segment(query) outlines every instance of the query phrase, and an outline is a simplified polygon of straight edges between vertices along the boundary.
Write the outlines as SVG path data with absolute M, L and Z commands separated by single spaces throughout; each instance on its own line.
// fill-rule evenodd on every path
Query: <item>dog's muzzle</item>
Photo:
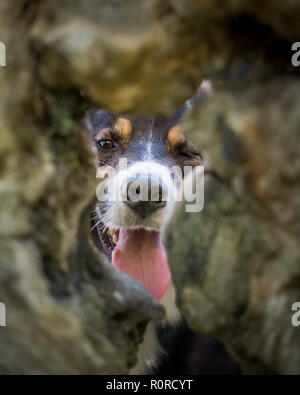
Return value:
M 139 217 L 144 218 L 152 214 L 159 209 L 163 208 L 166 204 L 167 196 L 168 189 L 166 184 L 159 178 L 150 174 L 139 174 L 125 181 L 122 186 L 122 192 L 124 200 L 128 207 L 134 211 Z

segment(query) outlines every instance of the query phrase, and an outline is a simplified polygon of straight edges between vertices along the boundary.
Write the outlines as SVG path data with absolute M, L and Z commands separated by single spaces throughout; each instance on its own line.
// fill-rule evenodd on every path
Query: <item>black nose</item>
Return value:
M 127 192 L 125 203 L 141 217 L 145 218 L 160 208 L 164 207 L 166 204 L 166 197 L 167 189 L 161 180 L 154 178 L 150 176 L 141 175 L 137 175 L 137 177 L 128 179 L 127 181 L 126 194 Z

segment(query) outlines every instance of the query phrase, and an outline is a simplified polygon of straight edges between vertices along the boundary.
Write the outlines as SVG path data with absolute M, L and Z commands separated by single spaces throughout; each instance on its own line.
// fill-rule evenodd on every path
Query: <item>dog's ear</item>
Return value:
M 184 103 L 184 105 L 175 111 L 172 118 L 175 124 L 179 123 L 184 117 L 188 111 L 192 109 L 195 105 L 196 104 L 205 100 L 212 96 L 213 92 L 213 90 L 210 81 L 206 80 L 203 80 L 194 96 L 193 96 L 188 100 Z
M 111 113 L 103 109 L 92 109 L 87 111 L 83 119 L 82 124 L 82 130 L 83 136 L 87 144 L 89 149 L 93 155 L 97 155 L 97 151 L 94 140 L 94 137 L 100 129 L 106 128 L 112 126 L 115 120 L 115 116 Z
M 115 116 L 111 113 L 110 112 L 103 109 L 94 109 L 87 111 L 84 118 L 84 122 L 88 131 L 94 136 L 99 130 L 104 128 L 111 127 L 113 124 L 115 120 Z

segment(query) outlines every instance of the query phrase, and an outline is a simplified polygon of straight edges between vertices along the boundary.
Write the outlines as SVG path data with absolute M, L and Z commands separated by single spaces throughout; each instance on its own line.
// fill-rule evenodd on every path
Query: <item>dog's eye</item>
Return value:
M 191 152 L 187 152 L 181 151 L 180 154 L 185 157 L 193 158 L 194 157 L 199 157 L 197 156 L 201 157 L 201 154 L 200 153 L 195 151 L 193 152 L 189 151 Z
M 179 151 L 179 153 L 181 156 L 193 158 L 194 157 L 201 157 L 201 152 L 194 147 L 187 143 L 185 143 L 178 147 Z
M 101 148 L 108 149 L 110 149 L 114 147 L 114 145 L 112 141 L 108 139 L 101 139 L 97 141 L 97 145 Z

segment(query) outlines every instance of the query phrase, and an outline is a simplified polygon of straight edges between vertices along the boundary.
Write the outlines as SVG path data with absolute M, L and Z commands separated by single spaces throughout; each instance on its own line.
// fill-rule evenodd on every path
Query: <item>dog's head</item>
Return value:
M 160 238 L 161 233 L 172 214 L 185 167 L 197 166 L 202 164 L 201 152 L 184 136 L 179 123 L 186 108 L 185 106 L 169 118 L 165 117 L 114 115 L 102 109 L 91 110 L 87 114 L 85 120 L 86 135 L 102 179 L 98 191 L 98 201 L 92 219 L 93 238 L 99 248 L 115 266 L 137 279 L 156 299 L 161 299 L 167 288 L 171 277 L 167 262 L 167 257 Z

